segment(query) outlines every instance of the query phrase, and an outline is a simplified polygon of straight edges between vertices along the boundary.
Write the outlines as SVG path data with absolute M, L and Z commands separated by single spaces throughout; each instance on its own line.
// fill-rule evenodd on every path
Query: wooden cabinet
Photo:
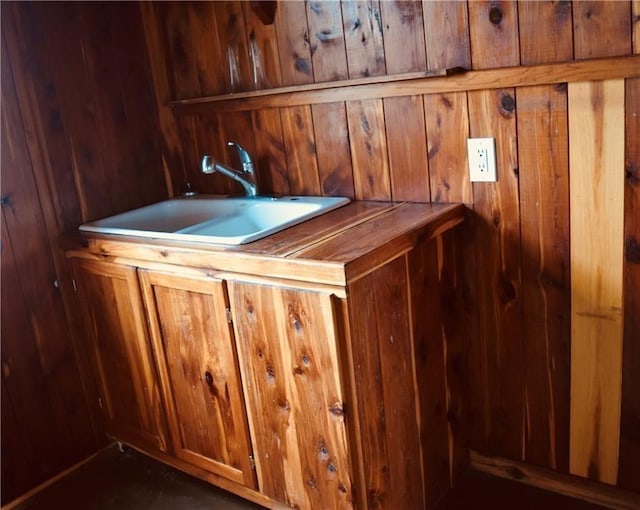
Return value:
M 103 411 L 107 433 L 120 440 L 153 451 L 166 452 L 168 448 L 165 421 L 156 371 L 148 336 L 136 271 L 136 267 L 91 260 L 74 260 L 74 271 L 81 302 L 87 338 L 100 393 L 100 405 Z
M 463 206 L 440 204 L 389 204 L 357 202 L 257 242 L 239 247 L 173 244 L 89 235 L 84 247 L 68 252 L 75 264 L 110 433 L 171 464 L 270 508 L 297 508 L 301 510 L 434 508 L 464 461 L 464 436 L 460 427 L 461 393 L 459 265 L 460 244 L 455 226 L 463 220 Z M 102 262 L 101 257 L 125 263 Z M 448 304 L 444 314 L 441 300 Z
M 140 277 L 163 393 L 165 407 L 169 423 L 174 455 L 184 461 L 248 487 L 255 488 L 255 479 L 251 464 L 251 452 L 234 339 L 228 314 L 227 298 L 224 282 L 215 278 L 188 276 L 141 270 Z
M 86 328 L 100 391 L 100 399 L 108 433 L 119 440 L 153 454 L 169 452 L 180 460 L 249 488 L 255 488 L 256 484 L 235 344 L 228 315 L 226 287 L 221 280 L 196 276 L 183 276 L 100 261 L 76 260 L 74 264 L 77 285 L 83 305 Z

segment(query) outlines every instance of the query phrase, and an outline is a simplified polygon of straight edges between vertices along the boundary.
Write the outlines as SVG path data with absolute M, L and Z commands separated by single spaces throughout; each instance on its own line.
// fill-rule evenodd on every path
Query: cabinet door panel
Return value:
M 337 339 L 331 295 L 274 287 L 228 282 L 243 375 L 260 489 L 267 496 L 296 508 L 352 508 L 351 470 L 348 459 L 343 394 L 338 364 Z
M 140 270 L 140 275 L 162 382 L 175 455 L 180 459 L 254 489 L 255 479 L 251 466 L 248 432 L 234 341 L 226 315 L 227 303 L 225 287 L 223 281 L 202 277 L 189 277 Z
M 144 319 L 142 305 L 135 268 L 96 261 L 76 260 L 73 264 L 84 313 L 84 319 L 94 365 L 101 394 L 101 403 L 106 423 L 107 432 L 120 440 L 137 446 L 167 451 L 164 417 L 156 374 Z

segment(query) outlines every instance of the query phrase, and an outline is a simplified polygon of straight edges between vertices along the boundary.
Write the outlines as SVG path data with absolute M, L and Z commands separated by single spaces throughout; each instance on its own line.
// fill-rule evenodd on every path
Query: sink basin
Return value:
M 224 198 L 214 196 L 200 195 L 193 197 L 181 197 L 157 203 L 79 226 L 81 231 L 175 240 L 179 240 L 237 245 L 252 242 L 347 204 L 351 200 L 341 197 L 315 197 L 293 196 L 280 197 Z

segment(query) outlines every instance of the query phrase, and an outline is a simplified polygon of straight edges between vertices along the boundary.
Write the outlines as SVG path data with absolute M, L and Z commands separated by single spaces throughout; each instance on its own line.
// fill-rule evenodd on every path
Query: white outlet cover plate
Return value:
M 495 138 L 469 138 L 467 142 L 470 182 L 497 182 L 495 147 Z

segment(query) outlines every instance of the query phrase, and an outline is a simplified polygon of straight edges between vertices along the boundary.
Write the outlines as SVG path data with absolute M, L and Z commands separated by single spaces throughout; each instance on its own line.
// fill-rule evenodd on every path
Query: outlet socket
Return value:
M 496 182 L 497 178 L 495 149 L 495 138 L 468 138 L 467 142 L 470 182 Z

